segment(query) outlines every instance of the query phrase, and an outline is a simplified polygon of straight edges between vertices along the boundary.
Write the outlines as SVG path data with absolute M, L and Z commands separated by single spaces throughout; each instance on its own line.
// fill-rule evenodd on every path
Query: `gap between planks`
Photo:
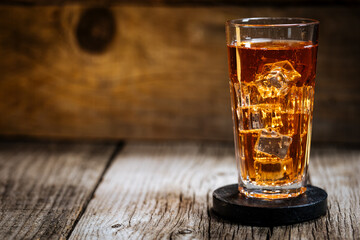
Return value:
M 76 226 L 79 221 L 83 215 L 86 210 L 89 203 L 94 196 L 96 190 L 101 182 L 102 182 L 104 175 L 119 152 L 120 152 L 124 145 L 124 142 L 118 142 L 113 152 L 109 158 L 105 167 L 104 168 L 103 172 L 101 174 L 99 179 L 95 185 L 92 192 L 91 192 L 89 197 L 84 204 L 84 205 L 80 212 L 71 229 L 67 235 L 66 239 L 68 239 L 72 233 Z
M 116 148 L 115 144 L 95 143 L 32 141 L 17 141 L 1 139 L 0 144 L 0 239 L 65 239 L 69 234 L 85 209 L 95 190 L 111 161 L 110 156 L 115 156 L 114 149 L 119 149 L 120 145 Z

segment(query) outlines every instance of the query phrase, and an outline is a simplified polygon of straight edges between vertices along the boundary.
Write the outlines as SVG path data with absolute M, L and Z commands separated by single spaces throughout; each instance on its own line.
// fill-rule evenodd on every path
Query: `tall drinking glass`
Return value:
M 249 197 L 266 198 L 285 198 L 298 196 L 306 190 L 306 178 L 309 159 L 311 136 L 314 94 L 319 22 L 311 19 L 297 18 L 245 18 L 227 21 L 226 28 L 229 66 L 231 102 L 234 129 L 235 153 L 238 167 L 239 191 Z

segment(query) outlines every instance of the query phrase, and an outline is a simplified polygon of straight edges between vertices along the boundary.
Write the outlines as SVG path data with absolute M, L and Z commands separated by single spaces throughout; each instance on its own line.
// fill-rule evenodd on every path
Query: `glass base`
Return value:
M 279 199 L 296 197 L 305 192 L 306 191 L 306 187 L 302 187 L 294 188 L 289 186 L 285 187 L 272 187 L 258 186 L 255 188 L 248 188 L 239 186 L 238 188 L 240 193 L 246 196 L 247 197 L 257 198 L 270 199 Z

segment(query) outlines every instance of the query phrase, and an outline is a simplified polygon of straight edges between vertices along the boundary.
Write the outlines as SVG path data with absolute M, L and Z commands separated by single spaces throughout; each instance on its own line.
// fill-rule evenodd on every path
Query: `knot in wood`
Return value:
M 115 19 L 113 13 L 107 8 L 89 8 L 84 11 L 80 17 L 75 33 L 79 46 L 84 50 L 96 54 L 104 52 L 114 37 L 115 33 Z
M 118 228 L 122 226 L 122 224 L 115 224 L 110 227 L 114 228 Z

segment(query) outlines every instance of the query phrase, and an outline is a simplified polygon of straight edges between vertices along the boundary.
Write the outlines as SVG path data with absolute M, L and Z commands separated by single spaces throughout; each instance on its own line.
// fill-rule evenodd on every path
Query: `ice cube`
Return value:
M 293 114 L 297 113 L 308 114 L 312 112 L 313 107 L 314 95 L 314 91 L 312 86 L 308 86 L 300 87 L 292 86 L 289 90 L 288 94 L 283 98 L 282 105 L 282 110 L 286 112 L 287 113 Z
M 264 128 L 264 117 L 262 111 L 257 107 L 243 107 L 237 114 L 239 122 L 239 130 L 253 130 L 260 129 Z
M 254 110 L 250 112 L 250 117 L 251 123 L 250 125 L 251 129 L 260 129 L 264 127 L 263 122 L 263 118 L 261 110 L 255 109 Z
M 281 111 L 281 105 L 279 104 L 264 104 L 259 106 L 262 112 L 262 115 L 264 124 L 264 128 L 271 128 L 272 130 L 277 129 L 277 130 L 282 127 L 283 127 L 282 119 L 281 116 L 282 116 Z
M 253 83 L 242 83 L 241 88 L 241 106 L 245 107 L 249 106 L 253 106 L 261 103 L 262 99 L 261 95 L 260 95 L 256 85 Z
M 284 126 L 282 120 L 281 104 L 259 104 L 254 106 L 248 107 L 241 107 L 236 110 L 236 115 L 239 125 L 239 130 L 247 130 L 266 129 L 270 129 L 278 131 Z
M 289 147 L 292 141 L 292 138 L 286 135 L 283 135 L 279 133 L 274 131 L 262 130 L 258 138 L 255 148 L 255 150 L 264 153 L 271 155 L 274 155 L 280 158 L 280 159 L 284 159 L 287 155 Z
M 280 161 L 273 161 L 273 158 L 269 157 L 263 157 L 261 158 L 254 158 L 254 167 L 256 176 L 256 180 L 257 184 L 276 185 L 282 181 L 286 181 L 291 179 L 294 172 L 293 167 L 293 162 L 292 158 L 287 157 Z
M 286 94 L 289 90 L 289 85 L 302 76 L 294 69 L 294 68 L 289 61 L 280 61 L 278 62 L 265 64 L 262 69 L 261 73 L 256 75 L 255 82 L 257 86 L 258 90 L 260 94 L 263 98 L 272 98 L 277 97 L 280 95 Z

